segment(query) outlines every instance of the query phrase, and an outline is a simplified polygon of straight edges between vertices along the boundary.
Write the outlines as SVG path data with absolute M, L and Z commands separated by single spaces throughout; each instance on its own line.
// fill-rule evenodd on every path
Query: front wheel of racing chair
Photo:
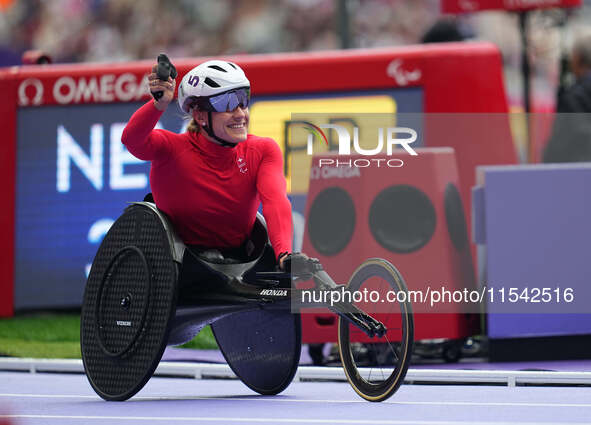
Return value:
M 258 294 L 261 290 L 243 282 L 243 278 L 254 270 L 267 267 L 269 248 L 263 216 L 257 216 L 252 236 L 256 248 L 249 258 L 241 262 L 226 260 L 211 262 L 185 246 L 176 235 L 167 217 L 151 202 L 138 202 L 129 206 L 113 225 L 103 240 L 94 259 L 85 290 L 81 316 L 81 349 L 85 372 L 93 389 L 105 400 L 125 401 L 141 390 L 154 373 L 167 345 L 179 345 L 192 339 L 204 326 L 211 324 L 218 345 L 230 367 L 245 384 L 256 392 L 267 395 L 279 393 L 289 385 L 297 369 L 301 347 L 301 332 L 300 317 L 280 302 L 262 303 Z
M 388 261 L 377 258 L 367 260 L 358 267 L 349 280 L 346 289 L 350 294 L 379 294 L 379 300 L 360 296 L 352 307 L 364 312 L 380 323 L 380 330 L 370 336 L 355 326 L 343 316 L 339 317 L 338 328 L 339 353 L 348 381 L 356 392 L 363 398 L 369 401 L 384 401 L 395 393 L 404 380 L 411 359 L 414 337 L 414 318 L 406 284 L 397 269 Z

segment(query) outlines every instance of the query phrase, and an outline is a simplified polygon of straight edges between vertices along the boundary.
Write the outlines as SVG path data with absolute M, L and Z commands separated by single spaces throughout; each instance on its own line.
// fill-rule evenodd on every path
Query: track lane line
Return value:
M 139 421 L 143 421 L 192 422 L 196 421 L 201 422 L 205 421 L 216 422 L 259 423 L 304 423 L 337 424 L 356 424 L 379 425 L 517 425 L 544 425 L 544 422 L 529 422 L 467 421 L 438 421 L 416 420 L 375 420 L 361 419 L 357 420 L 339 419 L 328 419 L 266 418 L 215 417 L 150 417 L 140 416 L 136 417 L 124 416 L 91 416 L 47 415 L 36 415 L 18 414 L 16 415 L 0 415 L 0 418 L 7 419 L 73 419 L 96 420 Z M 587 425 L 589 422 L 547 422 L 548 425 Z
M 188 397 L 160 396 L 145 396 L 143 397 L 134 397 L 128 402 L 139 401 L 157 401 L 161 400 L 170 401 L 195 400 L 238 401 L 274 402 L 285 403 L 336 403 L 340 404 L 349 403 L 356 403 L 369 404 L 364 400 L 330 400 L 308 399 L 290 399 L 262 397 L 255 396 L 247 398 L 235 397 L 231 396 L 223 397 L 192 396 Z M 591 403 L 542 403 L 520 402 L 481 402 L 459 401 L 386 401 L 379 404 L 387 404 L 401 405 L 468 406 L 529 407 L 541 408 L 542 407 L 574 407 L 591 408 Z M 27 398 L 73 398 L 102 400 L 99 396 L 91 395 L 25 394 L 4 394 L 0 393 L 0 397 Z

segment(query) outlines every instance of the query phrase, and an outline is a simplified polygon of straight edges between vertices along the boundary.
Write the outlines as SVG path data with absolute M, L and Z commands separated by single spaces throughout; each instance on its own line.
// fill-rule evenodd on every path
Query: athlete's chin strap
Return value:
M 215 140 L 220 144 L 225 147 L 233 148 L 238 144 L 227 142 L 226 140 L 219 138 L 221 137 L 216 136 L 213 130 L 212 119 L 212 112 L 208 111 L 208 125 L 206 126 L 202 126 L 202 127 L 209 136 Z

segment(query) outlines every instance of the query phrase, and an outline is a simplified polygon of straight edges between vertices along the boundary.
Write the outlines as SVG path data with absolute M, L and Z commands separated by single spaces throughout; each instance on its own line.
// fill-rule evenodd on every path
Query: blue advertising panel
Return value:
M 17 174 L 14 309 L 45 307 L 75 307 L 80 305 L 88 269 L 105 233 L 129 202 L 141 200 L 149 190 L 149 163 L 134 158 L 121 143 L 120 137 L 127 120 L 142 103 L 87 105 L 74 107 L 58 106 L 21 108 L 18 113 L 17 142 Z M 159 126 L 174 131 L 181 131 L 184 122 L 177 108 L 170 108 L 162 117 Z

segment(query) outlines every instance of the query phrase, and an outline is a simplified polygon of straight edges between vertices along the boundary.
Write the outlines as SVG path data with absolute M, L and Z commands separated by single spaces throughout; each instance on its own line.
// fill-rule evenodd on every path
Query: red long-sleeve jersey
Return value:
M 130 152 L 139 159 L 151 161 L 150 182 L 153 195 L 158 208 L 167 214 L 180 238 L 187 244 L 216 248 L 234 248 L 240 246 L 250 234 L 261 202 L 268 229 L 269 237 L 276 256 L 283 252 L 291 252 L 292 230 L 291 207 L 286 194 L 286 183 L 283 174 L 283 159 L 278 144 L 271 139 L 248 135 L 247 140 L 232 148 L 221 146 L 206 139 L 203 135 L 188 132 L 180 134 L 154 128 L 162 114 L 150 101 L 135 112 L 124 129 L 122 141 Z

